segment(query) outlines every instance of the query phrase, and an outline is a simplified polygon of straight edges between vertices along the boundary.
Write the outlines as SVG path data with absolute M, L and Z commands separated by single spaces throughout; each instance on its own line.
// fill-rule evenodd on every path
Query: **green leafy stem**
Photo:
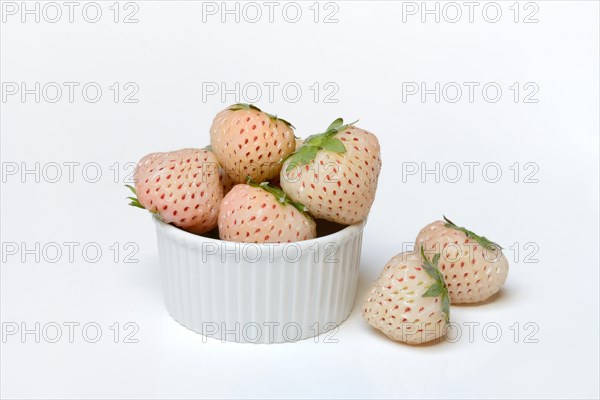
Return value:
M 242 103 L 236 103 L 238 104 L 231 105 L 228 109 L 233 111 L 244 110 L 252 110 L 260 112 L 264 112 L 259 108 L 257 107 L 252 104 Z M 270 119 L 277 120 L 281 121 L 289 127 L 293 129 L 295 129 L 295 127 L 288 121 L 276 115 L 273 115 L 265 112 L 265 113 Z
M 425 270 L 435 281 L 421 297 L 434 297 L 441 296 L 442 306 L 442 310 L 445 315 L 445 320 L 448 324 L 450 313 L 450 300 L 446 283 L 443 275 L 439 269 L 438 264 L 440 256 L 440 253 L 435 254 L 430 261 L 425 255 L 423 246 L 420 250 L 423 261 L 422 266 Z
M 134 187 L 130 185 L 125 185 L 133 194 L 133 196 L 130 196 L 126 198 L 130 200 L 130 201 L 129 205 L 143 209 L 145 209 L 145 208 L 138 200 L 136 191 Z
M 129 205 L 138 208 L 145 209 L 145 208 L 139 201 L 137 197 L 136 189 L 133 186 L 129 185 L 125 185 L 133 194 L 133 196 L 129 196 L 126 198 L 130 200 Z M 148 210 L 153 214 L 159 215 L 158 210 Z
M 320 150 L 325 150 L 340 153 L 346 153 L 346 148 L 340 139 L 333 137 L 338 133 L 354 125 L 357 121 L 347 124 L 344 123 L 342 118 L 338 118 L 332 122 L 324 133 L 317 134 L 309 136 L 298 150 L 289 156 L 285 161 L 289 161 L 286 170 L 286 173 L 298 166 L 306 165 L 313 161 Z
M 483 247 L 489 250 L 504 249 L 500 245 L 488 239 L 484 236 L 480 236 L 469 230 L 463 227 L 458 226 L 447 218 L 443 216 L 445 222 L 445 227 L 449 227 L 462 232 L 468 237 L 473 239 L 479 243 Z

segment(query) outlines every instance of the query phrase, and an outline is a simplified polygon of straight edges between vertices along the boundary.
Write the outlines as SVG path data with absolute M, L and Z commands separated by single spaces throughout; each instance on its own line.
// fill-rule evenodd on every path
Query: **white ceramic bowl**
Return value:
M 162 279 L 167 309 L 173 318 L 187 328 L 209 337 L 236 342 L 269 343 L 291 342 L 312 337 L 337 327 L 349 316 L 355 299 L 364 222 L 345 227 L 319 222 L 320 238 L 288 244 L 250 244 L 227 242 L 215 238 L 195 235 L 165 223 L 155 217 Z

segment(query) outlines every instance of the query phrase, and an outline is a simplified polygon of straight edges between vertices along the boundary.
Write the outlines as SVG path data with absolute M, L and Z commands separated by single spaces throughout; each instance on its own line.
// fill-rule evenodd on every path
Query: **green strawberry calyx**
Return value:
M 295 202 L 289 198 L 285 192 L 281 188 L 271 185 L 267 182 L 257 183 L 253 181 L 251 177 L 247 176 L 247 184 L 250 186 L 263 189 L 274 196 L 281 205 L 290 204 L 305 215 L 309 216 L 307 207 L 301 203 Z
M 338 133 L 354 125 L 357 121 L 344 125 L 343 118 L 336 118 L 329 126 L 325 132 L 309 136 L 305 140 L 300 148 L 285 159 L 289 162 L 286 168 L 286 173 L 298 166 L 306 165 L 313 161 L 320 150 L 331 151 L 337 153 L 346 153 L 346 148 L 340 139 L 333 137 Z
M 488 239 L 484 236 L 480 236 L 469 230 L 463 227 L 458 226 L 447 218 L 443 216 L 445 222 L 445 227 L 452 228 L 459 231 L 463 232 L 469 238 L 473 239 L 479 243 L 484 248 L 489 250 L 504 249 L 500 245 Z
M 450 300 L 447 286 L 443 275 L 439 269 L 438 264 L 440 256 L 440 252 L 434 255 L 431 260 L 426 257 L 424 251 L 424 246 L 420 249 L 423 262 L 422 266 L 425 270 L 435 281 L 421 297 L 434 297 L 441 296 L 442 306 L 442 310 L 445 315 L 445 320 L 447 324 L 449 322 L 450 310 L 449 311 L 450 304 Z
M 136 189 L 133 186 L 129 185 L 125 185 L 133 194 L 133 196 L 129 196 L 126 198 L 130 200 L 129 205 L 135 207 L 143 209 L 145 209 L 145 208 L 139 201 L 137 197 Z M 148 210 L 153 214 L 159 215 L 157 210 Z
M 145 209 L 145 208 L 138 200 L 136 191 L 134 187 L 130 185 L 125 185 L 133 194 L 133 196 L 130 196 L 126 198 L 130 200 L 130 201 L 129 205 L 143 209 Z
M 260 108 L 257 107 L 252 104 L 242 103 L 238 103 L 232 105 L 227 108 L 232 111 L 245 110 L 252 110 L 260 112 L 263 112 Z M 276 115 L 274 115 L 264 112 L 268 117 L 273 120 L 278 120 L 282 122 L 292 129 L 296 128 L 288 121 Z

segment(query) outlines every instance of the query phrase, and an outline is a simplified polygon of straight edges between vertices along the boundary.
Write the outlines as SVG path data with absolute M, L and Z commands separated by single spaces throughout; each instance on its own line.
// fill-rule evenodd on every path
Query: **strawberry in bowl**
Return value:
M 135 183 L 135 188 L 128 186 L 136 197 L 130 197 L 130 205 L 145 209 L 158 216 L 166 223 L 170 223 L 192 233 L 202 234 L 215 228 L 217 224 L 218 212 L 223 196 L 223 187 L 220 181 L 219 165 L 213 153 L 205 149 L 183 149 L 178 151 L 149 154 L 140 160 L 134 175 Z
M 283 189 L 294 201 L 305 204 L 312 216 L 343 224 L 352 224 L 364 220 L 368 214 L 375 197 L 381 165 L 380 146 L 375 135 L 354 125 L 344 123 L 342 118 L 338 118 L 322 133 L 308 137 L 296 151 L 285 160 L 281 171 L 280 182 Z
M 266 181 L 278 176 L 281 168 L 282 161 L 295 150 L 296 144 L 293 125 L 284 119 L 264 112 L 256 106 L 249 104 L 233 104 L 222 111 L 214 118 L 210 131 L 211 147 L 216 156 L 224 169 L 234 183 L 245 183 L 248 176 L 258 182 Z
M 265 182 L 257 184 L 249 180 L 248 184 L 238 184 L 223 199 L 219 215 L 219 235 L 222 240 L 238 242 L 263 243 L 273 243 L 292 242 L 316 238 L 316 225 L 313 219 L 308 215 L 306 207 L 290 200 L 282 190 Z

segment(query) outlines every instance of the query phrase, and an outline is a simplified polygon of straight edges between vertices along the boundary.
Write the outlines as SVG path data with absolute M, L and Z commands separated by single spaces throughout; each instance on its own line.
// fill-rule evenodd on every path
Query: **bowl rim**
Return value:
M 166 223 L 156 215 L 151 215 L 156 227 L 166 234 L 187 242 L 200 245 L 204 243 L 229 244 L 255 246 L 257 246 L 262 249 L 268 249 L 274 246 L 282 246 L 296 245 L 303 249 L 311 247 L 316 243 L 320 244 L 332 242 L 340 244 L 360 234 L 363 230 L 367 219 L 345 227 L 334 233 L 312 239 L 293 242 L 271 243 L 252 243 L 227 241 L 219 239 L 215 239 L 208 237 L 188 232 L 171 224 Z

